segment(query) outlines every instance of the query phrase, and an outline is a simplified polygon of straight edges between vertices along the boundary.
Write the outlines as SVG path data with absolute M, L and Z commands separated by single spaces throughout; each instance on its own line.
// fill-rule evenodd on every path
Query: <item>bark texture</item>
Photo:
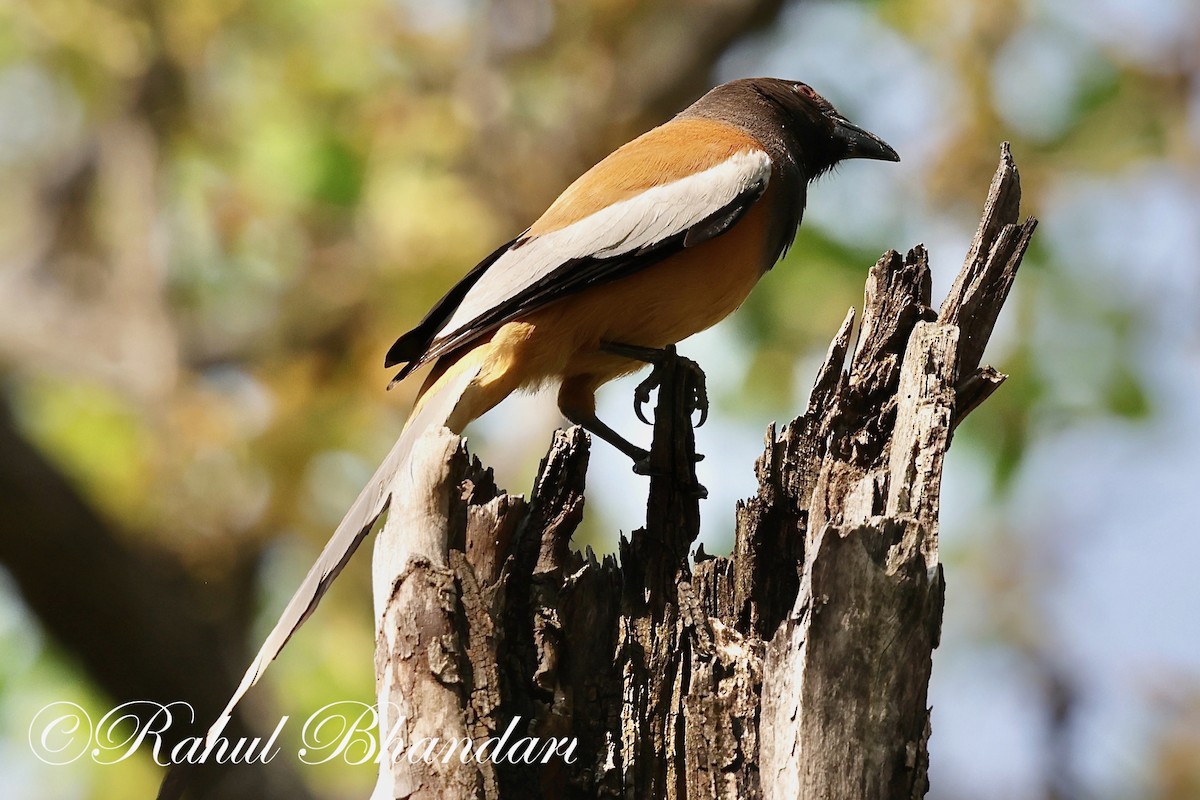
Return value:
M 920 798 L 927 791 L 928 680 L 941 625 L 944 583 L 938 552 L 938 511 L 943 460 L 956 424 L 1000 385 L 1005 376 L 979 362 L 1037 221 L 1017 223 L 1020 192 L 1017 171 L 1005 144 L 974 243 L 948 299 L 935 311 L 925 250 L 886 253 L 869 272 L 862 315 L 850 311 L 834 337 L 803 414 L 778 430 L 772 425 L 756 468 L 759 491 L 738 506 L 734 552 L 727 558 L 688 553 L 698 531 L 699 505 L 689 404 L 692 370 L 680 369 L 659 390 L 646 527 L 621 542 L 619 559 L 571 551 L 569 540 L 582 516 L 588 440 L 578 428 L 557 433 L 528 501 L 498 491 L 489 472 L 450 439 L 425 508 L 398 516 L 405 533 L 437 552 L 388 557 L 379 642 L 380 701 L 404 698 L 409 713 L 479 740 L 499 736 L 517 719 L 512 737 L 569 737 L 577 743 L 571 757 L 530 764 L 486 761 L 463 770 L 426 772 L 376 797 L 525 798 Z

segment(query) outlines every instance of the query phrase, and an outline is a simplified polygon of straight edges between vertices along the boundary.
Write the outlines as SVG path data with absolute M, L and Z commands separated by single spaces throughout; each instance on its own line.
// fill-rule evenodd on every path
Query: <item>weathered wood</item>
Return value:
M 768 644 L 762 702 L 764 796 L 769 798 L 828 797 L 906 798 L 923 796 L 926 786 L 926 693 L 941 614 L 942 579 L 937 553 L 937 507 L 942 460 L 949 439 L 958 330 L 951 326 L 918 322 L 907 343 L 895 393 L 896 408 L 886 462 L 857 477 L 857 484 L 845 491 L 848 522 L 813 517 L 816 528 L 793 612 Z M 843 470 L 833 460 L 830 471 Z
M 416 559 L 403 569 L 392 559 L 391 603 L 380 636 L 382 675 L 395 686 L 400 668 L 415 673 L 404 686 L 413 713 L 481 739 L 499 734 L 516 717 L 520 736 L 575 738 L 574 757 L 535 764 L 482 766 L 474 771 L 422 773 L 403 788 L 437 789 L 444 798 L 920 798 L 928 788 L 928 682 L 941 624 L 944 589 L 938 550 L 939 498 L 944 457 L 956 425 L 1006 377 L 979 362 L 1037 222 L 1018 223 L 1019 177 L 1006 144 L 971 251 L 939 313 L 931 305 L 928 261 L 924 248 L 886 253 L 870 271 L 856 339 L 852 309 L 834 337 L 804 413 L 783 427 L 771 426 L 757 467 L 758 491 L 738 506 L 732 556 L 687 558 L 700 524 L 691 418 L 692 371 L 672 366 L 657 399 L 647 525 L 620 542 L 620 560 L 573 552 L 568 543 L 582 516 L 589 440 L 578 428 L 557 433 L 528 503 L 498 491 L 488 473 L 458 450 L 430 497 L 446 497 L 445 511 L 416 519 L 450 546 L 444 560 Z
M 401 748 L 425 738 L 460 739 L 467 737 L 470 718 L 466 680 L 467 656 L 486 660 L 487 652 L 469 652 L 458 635 L 460 610 L 456 573 L 450 568 L 450 497 L 464 478 L 465 455 L 457 437 L 443 429 L 426 432 L 412 452 L 412 469 L 399 471 L 394 478 L 394 502 L 376 541 L 373 563 L 377 624 L 376 673 L 380 742 L 384 749 Z M 484 766 L 455 759 L 409 759 L 402 751 L 382 761 L 373 799 L 406 798 L 425 800 L 484 797 Z M 473 672 L 486 676 L 486 667 Z

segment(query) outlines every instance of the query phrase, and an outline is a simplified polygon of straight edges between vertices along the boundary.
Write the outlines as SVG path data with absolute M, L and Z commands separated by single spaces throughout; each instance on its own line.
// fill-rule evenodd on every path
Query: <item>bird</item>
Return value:
M 224 720 L 308 616 L 388 505 L 390 478 L 407 462 L 421 433 L 441 425 L 457 433 L 515 391 L 558 383 L 558 405 L 564 416 L 640 463 L 648 455 L 597 418 L 595 394 L 605 382 L 640 369 L 655 353 L 722 320 L 736 309 L 790 246 L 801 223 L 809 184 L 848 158 L 899 161 L 897 153 L 878 136 L 850 122 L 808 84 L 773 78 L 749 78 L 719 84 L 669 121 L 621 146 L 573 182 L 528 229 L 487 256 L 446 293 L 414 328 L 398 338 L 386 354 L 385 367 L 401 367 L 392 384 L 425 365 L 432 365 L 400 437 L 345 516 L 264 643 L 223 714 Z

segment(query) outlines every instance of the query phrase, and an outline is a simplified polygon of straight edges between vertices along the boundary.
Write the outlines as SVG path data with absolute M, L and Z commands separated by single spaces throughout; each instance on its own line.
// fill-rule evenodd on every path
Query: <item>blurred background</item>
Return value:
M 805 80 L 902 153 L 900 165 L 852 161 L 813 188 L 800 240 L 735 317 L 681 347 L 705 366 L 716 406 L 700 435 L 705 549 L 729 552 L 735 500 L 753 492 L 752 468 L 766 425 L 801 410 L 818 359 L 882 249 L 930 246 L 939 301 L 964 257 L 1002 141 L 1010 140 L 1025 183 L 1024 211 L 1043 220 L 986 359 L 1013 378 L 960 428 L 947 468 L 941 540 L 948 584 L 945 627 L 932 678 L 931 799 L 1200 798 L 1200 528 L 1193 505 L 1200 479 L 1200 12 L 1195 0 L 879 0 L 853 3 L 764 0 L 293 0 L 10 0 L 0 7 L 0 786 L 15 799 L 150 797 L 161 775 L 146 753 L 113 766 L 42 764 L 26 742 L 31 718 L 52 700 L 77 701 L 95 717 L 125 699 L 188 698 L 212 714 L 337 521 L 399 431 L 416 383 L 386 393 L 382 354 L 470 265 L 528 224 L 569 181 L 621 142 L 674 114 L 716 82 L 760 73 Z M 283 713 L 299 721 L 332 699 L 374 700 L 368 556 L 360 557 L 254 693 L 247 708 L 270 729 Z M 472 445 L 511 492 L 525 492 L 559 418 L 549 397 L 512 399 L 469 432 Z M 641 521 L 646 486 L 610 448 L 595 448 L 582 543 L 606 551 Z M 371 766 L 302 767 L 281 757 L 240 796 L 356 798 L 374 784 Z M 642 440 L 627 381 L 602 391 L 601 417 Z

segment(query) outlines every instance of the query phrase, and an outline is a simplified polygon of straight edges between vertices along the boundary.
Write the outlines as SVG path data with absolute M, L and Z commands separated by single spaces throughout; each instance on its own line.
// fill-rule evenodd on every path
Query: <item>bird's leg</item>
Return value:
M 642 412 L 642 405 L 648 403 L 652 392 L 658 388 L 660 395 L 656 414 L 667 414 L 667 419 L 656 419 L 653 449 L 641 469 L 635 466 L 635 471 L 651 475 L 651 497 L 655 495 L 655 477 L 668 478 L 677 488 L 664 490 L 670 492 L 678 491 L 680 486 L 695 498 L 707 497 L 707 490 L 696 480 L 694 464 L 704 458 L 695 451 L 689 416 L 697 410 L 701 412 L 700 425 L 707 417 L 708 400 L 703 373 L 695 362 L 679 356 L 673 346 L 658 349 L 605 341 L 600 348 L 606 352 L 653 364 L 652 374 L 636 388 L 634 404 L 635 412 L 643 422 L 650 424 Z
M 709 408 L 705 376 L 696 361 L 678 355 L 673 344 L 662 348 L 652 348 L 613 342 L 603 342 L 600 349 L 610 353 L 649 363 L 654 366 L 651 373 L 635 390 L 634 399 L 634 410 L 639 419 L 646 424 L 651 424 L 643 414 L 642 406 L 649 402 L 652 391 L 660 387 L 662 383 L 662 365 L 668 360 L 672 360 L 690 374 L 690 380 L 686 381 L 686 385 L 692 394 L 691 401 L 692 410 L 700 412 L 700 418 L 695 427 L 701 427 L 706 421 Z M 702 455 L 697 454 L 697 461 L 703 459 Z
M 571 423 L 579 425 L 593 435 L 608 443 L 627 456 L 631 458 L 634 463 L 634 471 L 640 474 L 647 474 L 650 452 L 631 443 L 598 418 L 594 413 L 585 413 L 574 411 L 569 408 L 563 408 L 562 412 Z

